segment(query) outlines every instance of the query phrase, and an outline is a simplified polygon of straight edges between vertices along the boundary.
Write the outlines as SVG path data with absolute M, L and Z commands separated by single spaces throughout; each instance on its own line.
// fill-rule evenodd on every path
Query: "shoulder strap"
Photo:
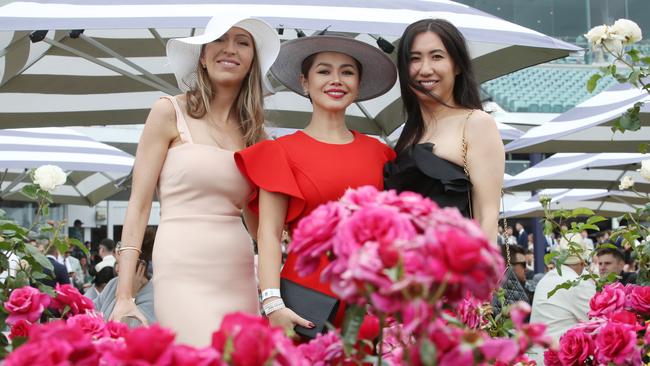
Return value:
M 188 126 L 181 109 L 175 97 L 173 96 L 164 96 L 163 98 L 170 100 L 175 110 L 176 114 L 177 128 L 179 132 L 180 138 L 183 143 L 188 143 L 192 144 L 193 142 Z
M 464 171 L 466 176 L 469 178 L 469 173 L 467 165 L 467 153 L 468 145 L 466 137 L 466 128 L 467 122 L 472 114 L 473 114 L 474 110 L 471 110 L 467 115 L 462 127 L 463 128 L 462 135 L 461 146 L 462 150 L 463 166 Z

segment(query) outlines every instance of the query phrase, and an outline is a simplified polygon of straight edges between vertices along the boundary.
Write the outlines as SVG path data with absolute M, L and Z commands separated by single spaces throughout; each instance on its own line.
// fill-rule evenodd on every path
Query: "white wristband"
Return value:
M 281 297 L 280 289 L 274 288 L 270 288 L 262 291 L 260 298 L 261 303 L 262 302 L 269 298 L 274 297 L 282 298 Z
M 285 304 L 281 298 L 280 299 L 274 300 L 268 303 L 263 305 L 263 310 L 266 316 L 268 316 L 272 313 L 278 310 L 285 308 Z

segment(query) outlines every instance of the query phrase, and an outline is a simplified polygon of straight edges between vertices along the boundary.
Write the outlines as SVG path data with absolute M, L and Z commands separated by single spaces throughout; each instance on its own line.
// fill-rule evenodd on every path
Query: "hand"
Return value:
M 148 283 L 147 273 L 146 262 L 142 261 L 138 261 L 134 278 L 133 285 L 133 291 L 132 293 L 137 295 L 142 288 Z
M 126 323 L 129 318 L 134 318 L 140 321 L 144 326 L 148 325 L 147 319 L 142 313 L 133 301 L 129 299 L 117 299 L 112 313 L 110 316 L 109 320 Z
M 314 328 L 315 326 L 313 323 L 303 318 L 298 315 L 292 310 L 288 308 L 285 308 L 275 311 L 268 316 L 271 325 L 276 326 L 280 326 L 286 330 L 290 329 L 292 330 L 297 325 L 307 328 Z

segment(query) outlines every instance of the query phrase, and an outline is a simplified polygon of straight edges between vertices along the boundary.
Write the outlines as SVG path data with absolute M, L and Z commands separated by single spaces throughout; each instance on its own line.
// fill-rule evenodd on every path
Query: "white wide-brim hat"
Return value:
M 396 81 L 397 75 L 396 67 L 389 57 L 376 47 L 361 41 L 351 38 L 339 36 L 318 35 L 307 37 L 297 38 L 283 43 L 278 58 L 271 68 L 271 72 L 275 78 L 289 89 L 304 96 L 303 89 L 300 78 L 302 63 L 308 57 L 314 54 L 324 52 L 336 52 L 345 54 L 357 60 L 362 66 L 362 72 L 357 101 L 372 99 L 385 93 L 392 88 Z
M 166 51 L 170 66 L 175 75 L 180 89 L 185 92 L 196 86 L 197 80 L 196 69 L 203 45 L 212 42 L 220 37 L 233 27 L 238 27 L 244 29 L 252 35 L 254 41 L 264 87 L 268 93 L 274 91 L 266 75 L 278 55 L 280 48 L 280 40 L 275 30 L 263 20 L 236 14 L 223 13 L 212 17 L 206 26 L 203 34 L 191 37 L 171 39 L 167 42 Z

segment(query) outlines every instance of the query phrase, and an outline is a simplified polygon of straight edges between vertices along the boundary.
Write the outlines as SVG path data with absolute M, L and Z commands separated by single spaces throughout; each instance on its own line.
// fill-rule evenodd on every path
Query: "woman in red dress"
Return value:
M 288 88 L 310 99 L 314 108 L 311 118 L 304 130 L 280 138 L 259 143 L 236 154 L 235 159 L 240 170 L 259 191 L 248 204 L 251 210 L 259 213 L 258 247 L 259 251 L 259 281 L 264 309 L 272 324 L 292 328 L 298 325 L 311 329 L 314 324 L 296 314 L 292 309 L 285 307 L 279 290 L 281 277 L 308 288 L 333 297 L 329 284 L 320 281 L 320 273 L 328 261 L 323 257 L 319 270 L 307 277 L 298 276 L 294 267 L 297 258 L 290 252 L 282 269 L 281 235 L 286 224 L 291 234 L 299 220 L 321 204 L 341 198 L 346 189 L 367 185 L 383 188 L 382 165 L 395 157 L 393 150 L 377 140 L 346 128 L 344 111 L 354 102 L 374 98 L 386 92 L 394 85 L 396 78 L 395 66 L 387 56 L 373 46 L 350 38 L 334 36 L 314 36 L 291 40 L 283 44 L 278 58 L 271 70 L 275 77 Z M 345 306 L 339 306 L 334 324 L 338 326 L 342 323 Z

